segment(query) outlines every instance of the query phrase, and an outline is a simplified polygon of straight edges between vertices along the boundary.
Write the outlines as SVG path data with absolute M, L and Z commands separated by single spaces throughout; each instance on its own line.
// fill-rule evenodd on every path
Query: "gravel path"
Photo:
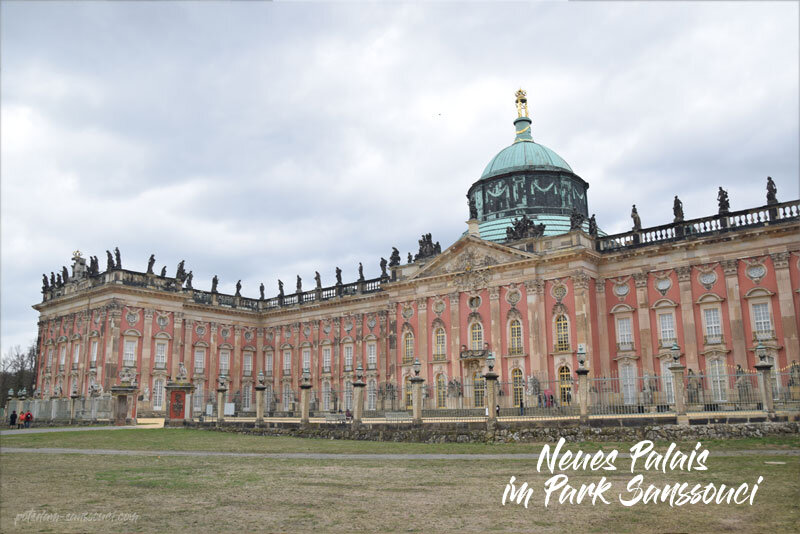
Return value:
M 59 454 L 141 456 L 214 457 L 282 459 L 357 460 L 521 460 L 537 460 L 540 454 L 531 453 L 509 454 L 428 454 L 424 453 L 412 454 L 407 453 L 395 454 L 367 453 L 263 453 L 192 451 L 91 449 L 53 448 L 33 448 L 1 447 L 0 453 Z M 767 456 L 800 456 L 800 450 L 740 450 L 712 452 L 713 457 L 728 457 L 752 455 Z M 630 456 L 629 453 L 620 453 L 619 457 L 625 458 Z
M 46 428 L 48 427 L 11 430 L 4 430 L 0 431 L 0 436 L 28 434 L 35 434 L 57 432 L 91 431 L 102 430 L 135 429 L 143 429 L 152 428 L 154 427 L 129 425 L 130 426 L 101 426 L 79 427 Z

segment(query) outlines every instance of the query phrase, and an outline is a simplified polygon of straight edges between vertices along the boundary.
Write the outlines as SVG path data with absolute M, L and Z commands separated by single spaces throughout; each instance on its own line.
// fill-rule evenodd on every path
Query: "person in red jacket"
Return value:
M 31 412 L 27 411 L 25 414 L 25 428 L 30 428 L 31 424 L 32 424 L 33 416 Z

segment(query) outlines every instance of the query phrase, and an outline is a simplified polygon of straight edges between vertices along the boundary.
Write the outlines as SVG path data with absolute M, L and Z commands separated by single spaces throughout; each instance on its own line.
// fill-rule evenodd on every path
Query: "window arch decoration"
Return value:
M 714 293 L 709 292 L 704 294 L 697 299 L 696 304 L 719 303 L 723 302 L 726 299 Z
M 219 345 L 218 348 L 224 350 L 233 350 L 234 346 L 229 343 L 223 343 Z
M 165 332 L 161 331 L 153 335 L 154 339 L 158 339 L 171 340 L 173 336 Z
M 123 332 L 123 336 L 127 336 L 142 337 L 142 334 L 138 331 L 134 329 L 128 329 Z

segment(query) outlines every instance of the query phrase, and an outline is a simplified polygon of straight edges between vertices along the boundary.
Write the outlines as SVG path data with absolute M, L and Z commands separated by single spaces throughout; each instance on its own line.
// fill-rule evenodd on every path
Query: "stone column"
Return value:
M 416 301 L 416 305 L 418 316 L 417 336 L 416 337 L 418 349 L 417 356 L 422 364 L 422 373 L 423 377 L 427 376 L 428 366 L 430 360 L 428 352 L 428 339 L 427 298 L 421 298 Z
M 591 310 L 588 293 L 590 278 L 585 272 L 580 271 L 572 275 L 572 280 L 575 293 L 576 336 L 577 344 L 583 344 L 587 353 L 593 354 L 591 322 Z
M 651 377 L 654 373 L 653 364 L 653 352 L 650 319 L 650 308 L 647 288 L 649 276 L 646 272 L 644 273 L 635 273 L 633 276 L 636 289 L 637 303 L 637 310 L 639 333 L 639 345 L 643 368 Z
M 353 422 L 354 426 L 360 424 L 363 415 L 364 399 L 364 388 L 366 384 L 362 379 L 358 378 L 353 382 L 354 394 L 354 401 Z
M 216 426 L 219 427 L 224 421 L 224 407 L 225 395 L 228 389 L 224 386 L 217 388 L 217 415 Z
M 696 331 L 694 315 L 694 305 L 691 287 L 691 282 L 692 266 L 683 266 L 675 269 L 678 277 L 681 300 L 680 304 L 681 310 L 682 325 L 684 337 L 684 347 L 687 367 L 694 370 L 699 371 L 699 366 Z
M 182 322 L 183 324 L 183 314 L 178 312 L 174 312 L 173 317 L 173 334 L 171 356 L 168 360 L 168 367 L 171 379 L 175 379 L 178 375 L 179 365 L 180 361 L 183 361 L 181 357 L 181 350 L 184 344 Z M 189 366 L 185 363 L 187 370 Z
M 183 361 L 188 370 L 191 367 L 192 371 L 190 376 L 196 374 L 196 370 L 194 366 L 194 356 L 192 352 L 193 346 L 192 342 L 194 327 L 194 322 L 190 319 L 186 319 L 184 322 L 184 333 L 185 337 L 184 344 L 184 350 Z M 208 367 L 208 354 L 206 358 L 205 366 Z M 177 376 L 177 367 L 174 371 L 173 377 Z
M 724 271 L 727 294 L 727 304 L 729 315 L 732 339 L 731 339 L 734 363 L 739 364 L 744 368 L 748 367 L 746 351 L 746 341 L 744 335 L 744 328 L 742 318 L 742 311 L 739 288 L 738 271 L 738 260 L 734 259 L 720 262 Z
M 109 311 L 109 326 L 110 331 L 107 335 L 106 341 L 105 364 L 111 363 L 116 371 L 112 374 L 108 374 L 103 370 L 103 376 L 106 383 L 103 388 L 107 390 L 114 385 L 115 379 L 120 367 L 119 356 L 119 342 L 120 330 L 121 310 L 117 309 L 113 309 Z
M 70 425 L 74 424 L 75 418 L 75 408 L 76 400 L 77 400 L 79 396 L 77 392 L 73 392 L 70 396 L 71 401 L 70 406 L 70 414 L 69 423 Z
M 263 420 L 265 400 L 265 391 L 268 387 L 265 385 L 259 385 L 261 384 L 255 386 L 256 394 L 256 419 L 255 423 L 256 427 L 263 425 Z
M 793 301 L 793 292 L 790 279 L 789 262 L 791 256 L 789 252 L 770 254 L 775 271 L 777 284 L 777 295 L 784 338 L 783 343 L 787 364 L 800 359 L 800 342 L 798 338 L 798 326 Z M 778 355 L 775 353 L 775 365 L 779 367 Z
M 553 348 L 547 346 L 547 337 L 548 327 L 547 313 L 545 307 L 545 282 L 541 280 L 536 280 L 536 295 L 534 311 L 534 321 L 536 336 L 538 340 L 539 358 L 538 364 L 534 368 L 547 373 L 548 367 L 548 360 L 550 351 Z
M 450 370 L 451 378 L 460 378 L 458 376 L 460 353 L 460 328 L 459 305 L 459 292 L 448 294 L 450 307 L 450 330 L 449 337 L 450 343 L 449 358 L 451 365 Z
M 579 367 L 576 371 L 578 378 L 578 396 L 580 411 L 580 421 L 584 423 L 588 422 L 588 406 L 589 402 L 588 389 L 588 376 L 589 370 L 584 367 Z
M 424 382 L 424 378 L 417 376 L 409 378 L 412 385 L 412 419 L 414 424 L 422 424 L 422 385 Z M 406 393 L 400 392 L 404 395 Z
M 154 313 L 154 309 L 144 309 L 144 324 L 142 342 L 142 357 L 140 383 L 142 388 L 149 388 L 150 384 L 151 357 L 152 341 L 152 325 Z M 152 401 L 145 401 L 149 403 Z
M 210 337 L 210 347 L 207 356 L 206 366 L 209 383 L 212 383 L 217 380 L 219 375 L 218 352 L 218 344 L 217 337 L 218 327 L 216 323 L 213 322 L 209 323 Z M 228 386 L 230 386 L 230 382 L 228 382 Z
M 500 286 L 488 287 L 490 306 L 490 320 L 491 342 L 491 352 L 495 355 L 498 372 L 498 377 L 502 377 L 503 373 L 503 362 L 505 361 L 502 355 L 502 336 L 501 332 L 505 330 L 502 326 L 502 322 L 500 310 Z M 493 405 L 490 410 L 491 411 L 494 409 Z
M 492 425 L 496 423 L 497 419 L 495 409 L 497 402 L 496 398 L 497 394 L 497 382 L 499 375 L 491 370 L 484 375 L 486 381 L 487 393 L 487 397 L 488 417 L 487 424 Z
M 610 363 L 611 359 L 608 342 L 608 334 L 606 294 L 605 290 L 606 286 L 606 279 L 596 279 L 595 284 L 597 312 L 597 321 L 600 341 L 599 346 L 594 348 L 599 357 L 600 365 L 600 372 L 601 376 L 610 376 Z M 594 376 L 598 376 L 596 368 Z
M 759 374 L 759 387 L 761 394 L 764 412 L 765 410 L 769 419 L 774 419 L 775 415 L 773 403 L 771 369 L 772 371 L 772 364 L 765 361 L 761 361 L 754 366 Z
M 313 384 L 307 383 L 300 384 L 301 394 L 301 424 L 309 424 L 309 398 L 310 390 Z
M 686 415 L 686 403 L 684 381 L 684 370 L 687 368 L 678 362 L 669 365 L 669 369 L 672 374 L 675 410 L 678 420 L 678 424 L 688 425 L 688 418 Z
M 243 355 L 241 347 L 243 334 L 241 326 L 234 326 L 234 347 L 231 353 L 229 364 L 229 368 L 230 378 L 234 392 L 238 391 L 242 392 L 242 361 Z

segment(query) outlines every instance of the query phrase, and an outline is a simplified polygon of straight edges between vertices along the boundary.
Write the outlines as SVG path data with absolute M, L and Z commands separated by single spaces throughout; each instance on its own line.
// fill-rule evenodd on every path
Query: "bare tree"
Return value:
M 26 351 L 22 350 L 20 345 L 13 346 L 9 350 L 0 360 L 0 397 L 4 403 L 7 398 L 7 393 L 9 389 L 13 389 L 15 393 L 24 387 L 29 395 L 32 394 L 35 381 L 35 376 L 38 365 L 38 352 L 35 343 L 32 343 Z

